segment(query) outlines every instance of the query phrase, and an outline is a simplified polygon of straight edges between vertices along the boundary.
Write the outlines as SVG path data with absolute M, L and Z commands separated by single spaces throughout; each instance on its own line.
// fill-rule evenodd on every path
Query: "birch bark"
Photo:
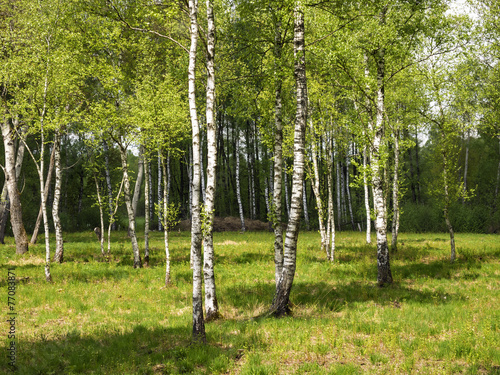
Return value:
M 45 182 L 45 187 L 43 196 L 45 201 L 47 201 L 49 193 L 50 187 L 50 181 L 52 180 L 52 176 L 54 168 L 54 147 L 52 151 L 47 174 L 47 178 Z M 35 225 L 30 242 L 31 244 L 35 244 L 37 240 L 40 227 L 42 223 L 43 217 L 43 210 L 41 204 Z
M 205 287 L 205 302 L 206 320 L 209 321 L 216 319 L 220 316 L 216 292 L 214 265 L 213 226 L 213 222 L 215 207 L 216 181 L 217 157 L 217 134 L 215 104 L 215 35 L 215 26 L 212 0 L 206 0 L 208 26 L 207 31 L 207 81 L 206 104 L 207 136 L 207 175 L 203 225 L 204 268 L 203 266 Z
M 6 178 L 0 199 L 1 203 L 0 208 L 0 218 L 1 222 L 0 227 L 0 243 L 4 244 L 5 232 L 6 225 L 9 217 L 10 209 L 10 200 L 8 190 L 7 178 Z M 15 161 L 15 167 L 16 187 L 20 177 L 24 154 L 25 148 L 24 139 L 27 128 L 28 127 L 24 126 L 17 132 L 19 137 L 21 138 L 18 143 L 17 149 L 17 153 Z
M 320 187 L 320 180 L 318 164 L 317 159 L 317 144 L 315 138 L 315 132 L 313 124 L 312 119 L 309 119 L 309 127 L 314 139 L 311 148 L 313 172 L 313 181 L 312 185 L 314 194 L 316 198 L 316 203 L 318 214 L 319 229 L 321 238 L 321 249 L 326 252 L 328 260 L 329 258 L 329 251 L 327 241 L 327 234 L 325 228 L 325 215 L 323 207 L 323 201 L 321 196 Z
M 200 207 L 200 144 L 199 127 L 196 104 L 195 76 L 196 70 L 196 58 L 198 31 L 198 23 L 197 19 L 198 9 L 198 0 L 189 0 L 190 28 L 190 44 L 188 74 L 188 93 L 190 114 L 192 133 L 192 155 L 193 165 L 191 191 L 192 191 L 191 208 L 192 221 L 191 236 L 191 251 L 193 274 L 193 340 L 206 342 L 202 300 L 202 272 L 201 245 L 202 239 Z
M 162 170 L 161 159 L 162 161 L 161 151 L 158 151 L 158 177 L 157 184 L 158 188 L 157 191 L 158 207 L 162 207 Z M 163 226 L 163 221 L 162 217 L 161 210 L 158 210 L 158 230 L 161 231 Z
M 63 262 L 64 253 L 64 249 L 62 227 L 61 221 L 59 215 L 59 208 L 61 193 L 62 180 L 61 157 L 61 139 L 60 130 L 57 128 L 54 138 L 54 156 L 55 178 L 54 197 L 52 211 L 54 225 L 56 238 L 56 246 L 54 258 L 54 261 L 61 263 Z
M 399 207 L 399 132 L 400 131 L 396 130 L 394 136 L 394 165 L 393 188 L 393 208 L 392 231 L 392 238 L 391 245 L 393 251 L 397 251 L 399 228 L 399 214 L 400 216 Z
M 304 167 L 305 131 L 307 119 L 307 88 L 305 58 L 304 27 L 304 17 L 299 0 L 296 4 L 294 14 L 294 39 L 295 73 L 297 96 L 297 107 L 295 123 L 294 142 L 294 169 L 292 183 L 292 202 L 289 223 L 287 229 L 284 250 L 284 257 L 283 268 L 272 304 L 271 311 L 275 316 L 282 316 L 290 313 L 289 300 L 290 292 L 292 287 L 296 266 L 296 261 L 297 243 L 299 231 L 303 189 Z
M 283 161 L 282 151 L 283 135 L 282 112 L 282 79 L 279 67 L 281 63 L 282 49 L 281 20 L 278 20 L 276 24 L 274 47 L 274 56 L 275 60 L 274 67 L 275 81 L 274 85 L 275 95 L 275 118 L 273 172 L 273 198 L 271 219 L 274 232 L 274 250 L 275 272 L 275 284 L 277 289 L 282 270 L 283 264 L 283 228 L 281 223 L 282 217 Z
M 139 249 L 136 233 L 135 217 L 135 213 L 133 207 L 132 200 L 130 194 L 130 182 L 128 174 L 127 151 L 122 139 L 119 143 L 120 152 L 124 186 L 123 187 L 125 202 L 127 210 L 129 224 L 128 225 L 128 231 L 131 239 L 133 254 L 133 268 L 141 268 L 142 264 Z
M 108 210 L 110 219 L 110 221 L 113 216 L 113 196 L 111 178 L 109 163 L 109 149 L 108 144 L 106 140 L 103 140 L 103 148 L 105 160 L 105 168 L 106 182 L 108 194 Z M 116 222 L 115 224 L 113 220 L 111 227 L 112 230 L 116 230 Z
M 370 149 L 370 157 L 372 169 L 372 180 L 374 200 L 374 205 L 376 217 L 377 247 L 377 268 L 378 270 L 377 281 L 380 286 L 392 283 L 392 275 L 390 267 L 387 236 L 386 202 L 384 198 L 383 163 L 381 159 L 381 149 L 384 132 L 384 125 L 383 121 L 384 117 L 385 107 L 384 81 L 385 77 L 385 51 L 383 47 L 374 53 L 377 66 L 377 86 L 376 109 L 376 119 L 372 133 L 372 141 Z M 385 16 L 386 8 L 383 9 L 380 22 L 385 22 Z
M 2 123 L 2 134 L 4 143 L 5 161 L 5 176 L 10 204 L 10 209 L 11 223 L 16 245 L 16 254 L 25 254 L 28 250 L 28 237 L 23 223 L 22 210 L 19 191 L 17 186 L 15 150 L 14 133 L 14 129 L 10 126 L 9 121 L 4 114 L 4 120 Z
M 364 195 L 364 199 L 366 218 L 366 243 L 371 245 L 371 211 L 370 206 L 369 193 L 367 173 L 368 162 L 366 146 L 363 149 L 363 177 Z
M 163 224 L 164 230 L 164 243 L 166 260 L 165 271 L 165 286 L 169 286 L 171 282 L 171 276 L 170 253 L 169 247 L 168 228 L 168 203 L 168 198 L 169 173 L 167 172 L 169 161 L 169 156 L 167 156 L 167 160 L 163 160 L 162 164 L 163 176 L 163 183 L 164 187 L 163 192 L 163 216 L 164 220 Z
M 136 215 L 138 202 L 140 197 L 140 192 L 144 175 L 144 148 L 141 144 L 139 153 L 138 170 L 137 177 L 136 181 L 133 195 L 132 204 L 134 215 L 135 217 Z
M 240 145 L 239 138 L 239 130 L 236 131 L 238 135 L 235 141 L 236 173 L 236 189 L 238 207 L 241 224 L 241 231 L 245 233 L 245 224 L 243 208 L 241 196 L 240 172 L 240 156 L 239 143 Z
M 150 220 L 150 208 L 151 188 L 150 184 L 151 180 L 150 166 L 149 157 L 148 160 L 144 162 L 145 174 L 145 193 L 144 191 L 145 199 L 145 216 L 144 239 L 144 244 L 145 248 L 144 252 L 144 265 L 145 267 L 149 266 L 149 242 Z
M 97 196 L 99 208 L 100 218 L 100 222 L 101 232 L 100 239 L 99 237 L 100 243 L 101 253 L 103 257 L 105 256 L 104 247 L 104 217 L 103 213 L 101 196 L 100 191 L 99 183 L 97 178 L 97 174 L 94 174 L 94 179 L 96 187 Z
M 328 158 L 327 165 L 327 171 L 328 175 L 327 179 L 328 189 L 328 220 L 327 224 L 328 228 L 327 233 L 327 259 L 334 263 L 335 259 L 335 217 L 334 212 L 333 181 L 333 163 L 334 163 L 332 150 L 330 141 L 328 141 L 327 151 L 327 155 L 332 155 Z

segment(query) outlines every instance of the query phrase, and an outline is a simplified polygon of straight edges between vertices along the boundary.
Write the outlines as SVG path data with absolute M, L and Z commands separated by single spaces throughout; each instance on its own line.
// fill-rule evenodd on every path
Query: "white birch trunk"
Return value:
M 165 267 L 165 286 L 169 286 L 171 283 L 171 276 L 170 253 L 169 249 L 168 226 L 168 221 L 167 223 L 168 215 L 168 194 L 169 174 L 167 171 L 169 161 L 169 157 L 167 157 L 167 160 L 163 160 L 163 183 L 164 187 L 163 192 L 163 216 L 164 220 L 163 224 L 164 230 L 164 236 L 165 258 L 166 262 Z
M 331 143 L 328 140 L 327 156 L 328 154 L 332 155 L 328 158 L 327 166 L 328 176 L 327 181 L 328 187 L 328 211 L 327 250 L 327 259 L 334 263 L 335 260 L 335 219 L 334 212 L 333 205 L 334 207 L 333 188 L 333 163 L 334 163 L 332 150 L 330 148 Z
M 96 187 L 96 191 L 97 195 L 99 209 L 100 219 L 100 224 L 101 232 L 100 239 L 99 237 L 100 243 L 101 253 L 103 257 L 105 257 L 104 246 L 104 217 L 102 205 L 102 201 L 100 191 L 99 183 L 96 174 L 94 174 L 94 179 Z
M 158 151 L 158 178 L 157 185 L 158 187 L 157 192 L 158 208 L 162 207 L 162 169 L 161 162 L 162 158 L 161 155 L 161 151 Z M 159 208 L 158 213 L 158 229 L 160 232 L 163 228 L 163 222 L 161 210 Z
M 147 175 L 149 186 L 149 221 L 150 229 L 154 220 L 154 208 L 153 189 L 152 170 L 151 155 L 148 159 L 148 175 Z
M 283 270 L 278 285 L 271 309 L 272 313 L 276 316 L 282 316 L 290 313 L 289 298 L 295 273 L 296 265 L 297 242 L 299 232 L 302 203 L 304 170 L 305 140 L 305 133 L 307 118 L 307 87 L 305 61 L 304 24 L 303 14 L 299 1 L 295 9 L 294 45 L 295 65 L 295 72 L 297 92 L 297 106 L 294 137 L 294 164 L 292 184 L 292 201 L 289 224 L 288 223 L 284 248 L 284 255 Z
M 200 186 L 202 197 L 202 202 L 206 202 L 206 191 L 205 176 L 203 160 L 203 134 L 202 129 L 200 123 L 200 156 L 201 184 L 201 188 Z
M 376 122 L 373 131 L 370 157 L 372 169 L 372 180 L 374 200 L 374 205 L 376 217 L 377 247 L 377 266 L 378 272 L 377 281 L 380 286 L 392 283 L 392 276 L 390 267 L 387 236 L 386 202 L 384 196 L 383 167 L 380 152 L 382 144 L 384 132 L 384 126 L 383 122 L 385 109 L 384 80 L 385 72 L 385 50 L 382 48 L 376 52 L 377 72 Z M 381 22 L 385 22 L 385 7 L 381 17 Z
M 351 223 L 353 231 L 355 231 L 356 230 L 354 220 L 351 197 L 350 186 L 349 172 L 350 158 L 349 156 L 346 156 L 346 189 L 348 205 L 349 215 L 350 215 Z
M 59 206 L 61 194 L 62 177 L 61 160 L 61 142 L 60 131 L 56 130 L 54 139 L 55 177 L 54 199 L 53 203 L 52 212 L 56 238 L 56 248 L 55 253 L 54 260 L 60 263 L 63 263 L 64 252 L 63 237 L 61 221 L 59 215 Z M 99 207 L 101 207 L 100 202 L 99 203 Z
M 115 216 L 119 206 L 119 201 L 123 187 L 124 183 L 124 179 L 122 176 L 122 178 L 115 202 L 115 206 L 110 215 L 108 230 L 107 245 L 107 255 L 109 258 L 111 247 L 111 233 L 113 226 L 114 228 L 115 220 Z
M 282 46 L 281 27 L 281 23 L 279 20 L 276 25 L 274 47 L 274 56 L 275 60 L 274 64 L 275 76 L 275 128 L 274 135 L 273 182 L 273 199 L 271 220 L 274 232 L 274 250 L 275 272 L 275 284 L 277 289 L 283 266 L 283 228 L 281 223 L 282 217 L 283 162 L 282 148 L 283 138 L 282 111 L 282 78 L 278 69 L 281 65 Z
M 342 214 L 341 199 L 341 175 L 339 158 L 339 154 L 338 150 L 333 151 L 335 155 L 336 175 L 336 187 L 337 209 L 337 215 L 338 227 L 340 231 L 341 229 Z
M 303 184 L 303 205 L 304 219 L 306 226 L 306 230 L 309 231 L 310 229 L 310 225 L 308 212 L 307 201 L 307 195 L 306 182 L 304 179 Z
M 393 209 L 392 232 L 392 240 L 391 245 L 393 251 L 397 251 L 399 228 L 399 170 L 399 132 L 397 129 L 394 135 L 394 166 L 393 189 Z
M 463 190 L 464 196 L 463 201 L 465 204 L 465 196 L 467 189 L 467 178 L 468 174 L 469 154 L 470 134 L 470 130 L 467 130 L 466 150 L 465 155 L 464 175 L 463 180 L 464 181 L 463 186 Z
M 149 157 L 148 160 L 144 160 L 144 165 L 146 177 L 145 178 L 145 217 L 144 240 L 144 244 L 145 248 L 144 253 L 144 266 L 149 266 L 149 242 L 150 220 L 150 208 L 151 188 L 150 184 L 151 180 L 150 166 Z
M 320 185 L 320 180 L 318 164 L 317 157 L 317 144 L 315 139 L 312 144 L 312 163 L 314 176 L 312 185 L 314 194 L 316 198 L 316 203 L 318 214 L 319 229 L 321 238 L 321 249 L 326 252 L 328 259 L 329 257 L 329 252 L 327 240 L 327 234 L 325 228 L 325 215 L 323 207 L 323 201 L 321 196 Z M 315 138 L 315 132 L 312 120 L 313 119 L 309 119 L 309 125 L 312 136 Z
M 236 190 L 238 207 L 241 224 L 241 231 L 245 233 L 245 224 L 243 208 L 241 196 L 240 172 L 240 156 L 239 143 L 240 145 L 239 138 L 239 130 L 237 130 L 237 134 L 238 134 L 235 142 L 236 164 Z
M 133 212 L 135 217 L 137 212 L 137 207 L 140 196 L 141 187 L 142 185 L 142 181 L 144 177 L 144 148 L 142 144 L 140 147 L 138 165 L 138 169 L 136 181 L 134 191 L 132 202 Z
M 284 180 L 285 200 L 285 206 L 286 210 L 287 220 L 288 222 L 290 219 L 290 196 L 288 188 L 288 175 L 287 171 L 288 171 L 287 163 L 288 162 L 284 161 Z
M 447 153 L 444 149 L 442 152 L 443 164 L 443 178 L 444 200 L 444 207 L 443 212 L 445 220 L 450 237 L 450 245 L 451 251 L 450 262 L 453 263 L 456 258 L 456 252 L 454 235 L 454 231 L 449 216 L 449 210 L 451 198 L 450 199 L 449 189 L 448 166 L 448 157 Z M 442 133 L 443 144 L 444 142 L 445 134 Z
M 113 196 L 111 178 L 109 163 L 109 148 L 106 140 L 103 140 L 103 148 L 105 160 L 105 170 L 106 182 L 108 194 L 108 209 L 110 221 L 113 215 Z M 113 221 L 111 228 L 112 230 L 116 230 L 116 225 Z
M 46 188 L 44 181 L 44 144 L 45 140 L 44 127 L 44 123 L 46 111 L 47 94 L 48 88 L 49 60 L 47 58 L 47 66 L 44 87 L 43 102 L 43 106 L 40 118 L 41 133 L 40 146 L 40 165 L 38 169 L 40 185 L 41 207 L 43 217 L 45 237 L 45 247 L 46 251 L 45 262 L 45 276 L 47 282 L 52 282 L 52 279 L 50 271 L 50 233 L 46 203 L 47 195 L 45 193 Z M 47 41 L 48 45 L 47 52 L 49 51 L 50 41 L 50 37 Z M 51 179 L 48 179 L 47 188 Z
M 209 321 L 219 318 L 220 315 L 217 301 L 214 268 L 213 224 L 215 205 L 216 183 L 217 155 L 217 141 L 216 137 L 217 133 L 216 123 L 215 102 L 215 28 L 213 8 L 213 0 L 206 0 L 207 12 L 207 20 L 208 24 L 207 33 L 207 81 L 206 104 L 207 136 L 207 174 L 204 226 L 203 230 L 204 262 L 205 302 L 206 320 Z
M 364 196 L 364 200 L 366 216 L 366 243 L 371 245 L 371 213 L 369 197 L 369 193 L 367 173 L 367 158 L 366 145 L 363 150 L 363 176 Z
M 21 201 L 19 191 L 17 186 L 16 169 L 16 158 L 14 136 L 14 129 L 12 129 L 6 116 L 4 116 L 4 120 L 2 123 L 2 134 L 4 143 L 5 161 L 5 166 L 4 170 L 10 204 L 11 223 L 16 245 L 16 254 L 25 254 L 28 250 L 28 237 L 23 222 Z
M 196 104 L 195 74 L 196 72 L 196 58 L 198 31 L 198 23 L 197 19 L 198 7 L 198 0 L 189 0 L 190 26 L 190 45 L 188 75 L 188 93 L 190 114 L 192 133 L 192 154 L 193 159 L 191 213 L 192 217 L 191 242 L 191 250 L 193 274 L 193 339 L 197 341 L 201 341 L 205 342 L 206 339 L 203 312 L 202 299 L 202 261 L 201 249 L 202 237 L 200 207 L 200 162 L 199 158 L 200 154 L 200 142 L 199 127 Z
M 52 151 L 47 174 L 47 178 L 45 182 L 44 197 L 45 201 L 47 201 L 49 193 L 50 187 L 50 180 L 51 182 L 54 166 L 54 147 Z M 31 244 L 35 244 L 37 240 L 40 227 L 42 223 L 43 219 L 43 212 L 41 204 L 40 206 L 39 213 L 35 225 L 30 242 Z
M 128 225 L 128 232 L 130 236 L 132 245 L 133 255 L 133 268 L 142 268 L 142 263 L 140 255 L 138 243 L 136 234 L 135 215 L 130 194 L 130 182 L 128 174 L 127 151 L 123 144 L 122 140 L 119 145 L 120 151 L 122 168 L 123 178 L 124 185 L 123 186 L 125 202 L 127 210 L 129 224 Z

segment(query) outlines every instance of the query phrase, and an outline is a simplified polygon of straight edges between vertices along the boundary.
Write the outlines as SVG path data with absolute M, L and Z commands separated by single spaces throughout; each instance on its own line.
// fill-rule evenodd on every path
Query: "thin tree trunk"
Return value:
M 419 148 L 418 131 L 415 137 L 415 148 L 416 168 L 417 180 L 416 185 L 416 189 L 417 195 L 416 200 L 417 198 L 417 204 L 421 202 L 421 196 L 420 175 L 420 171 L 419 152 Z
M 241 196 L 240 173 L 240 163 L 239 136 L 239 130 L 237 130 L 238 135 L 235 141 L 236 165 L 236 190 L 238 207 L 241 224 L 241 231 L 245 233 L 245 224 L 243 208 Z
M 43 198 L 46 202 L 49 194 L 50 186 L 51 181 L 54 168 L 55 154 L 55 148 L 53 148 L 52 151 L 47 175 L 47 179 L 45 183 Z M 41 225 L 43 217 L 43 210 L 41 204 L 35 225 L 30 242 L 31 244 L 35 244 L 37 240 L 39 229 Z
M 334 263 L 335 259 L 335 228 L 333 202 L 333 163 L 334 163 L 332 150 L 330 141 L 328 141 L 327 155 L 332 155 L 328 158 L 327 165 L 327 171 L 328 175 L 327 179 L 328 189 L 328 215 L 327 246 L 327 259 Z
M 191 147 L 188 147 L 188 160 L 187 167 L 188 185 L 188 189 L 189 205 L 192 206 L 193 192 L 192 186 L 193 174 L 193 156 Z M 187 216 L 191 217 L 191 211 L 189 211 Z
M 10 203 L 8 195 L 7 185 L 5 182 L 3 187 L 0 199 L 0 242 L 1 244 L 5 244 L 5 231 L 7 220 L 8 222 L 10 207 Z
M 201 180 L 201 187 L 200 187 L 202 195 L 202 202 L 206 202 L 205 176 L 203 160 L 203 132 L 200 123 L 200 164 L 201 176 L 200 174 Z
M 190 46 L 188 76 L 188 92 L 190 113 L 192 132 L 192 151 L 193 159 L 191 211 L 192 219 L 191 242 L 191 250 L 193 273 L 193 340 L 206 342 L 202 300 L 202 261 L 201 249 L 202 237 L 200 207 L 200 162 L 199 158 L 200 154 L 200 139 L 196 103 L 195 75 L 198 28 L 197 14 L 198 12 L 198 0 L 189 0 L 190 22 Z
M 304 218 L 306 226 L 306 230 L 309 231 L 310 229 L 310 225 L 308 211 L 307 199 L 307 195 L 306 193 L 307 191 L 306 186 L 306 182 L 304 179 L 303 184 L 303 192 L 304 190 L 303 197 L 303 204 Z
M 397 251 L 399 228 L 399 214 L 400 216 L 399 207 L 399 130 L 396 130 L 394 137 L 394 166 L 393 189 L 393 209 L 392 232 L 392 250 Z
M 113 195 L 111 179 L 109 160 L 109 149 L 108 144 L 106 140 L 103 140 L 103 148 L 105 160 L 105 170 L 106 182 L 108 194 L 108 210 L 110 219 L 110 221 L 113 215 Z M 116 230 L 116 224 L 113 220 L 111 227 L 112 230 Z
M 348 205 L 349 213 L 351 221 L 351 225 L 354 232 L 356 229 L 354 221 L 353 211 L 352 208 L 352 204 L 350 188 L 349 172 L 350 158 L 348 155 L 346 158 L 346 189 Z
M 104 216 L 102 207 L 102 203 L 99 184 L 96 173 L 95 175 L 94 173 L 94 180 L 96 185 L 96 189 L 98 202 L 100 217 L 100 222 L 101 234 L 99 239 L 102 256 L 105 257 L 104 246 Z
M 119 144 L 121 159 L 122 169 L 124 185 L 124 195 L 127 211 L 129 224 L 128 225 L 128 232 L 130 236 L 131 240 L 134 260 L 133 261 L 133 268 L 141 268 L 142 264 L 139 249 L 136 233 L 135 217 L 135 213 L 133 207 L 132 200 L 130 194 L 130 182 L 128 174 L 127 151 L 121 140 Z
M 45 236 L 45 247 L 46 251 L 45 262 L 45 276 L 47 282 L 52 282 L 52 279 L 50 271 L 50 235 L 48 217 L 46 206 L 46 201 L 50 184 L 50 179 L 47 179 L 47 186 L 45 186 L 44 179 L 44 153 L 45 133 L 44 124 L 46 109 L 48 86 L 49 64 L 49 58 L 47 58 L 46 73 L 45 77 L 42 112 L 40 118 L 40 130 L 41 134 L 40 145 L 40 164 L 38 169 L 40 185 L 41 207 L 43 217 Z M 47 55 L 49 55 L 50 41 L 50 36 L 47 40 Z M 55 146 L 52 153 L 55 154 Z
M 168 201 L 169 195 L 168 197 L 169 173 L 167 172 L 169 161 L 169 156 L 167 156 L 167 160 L 163 160 L 163 183 L 164 187 L 163 192 L 163 216 L 164 220 L 163 224 L 164 230 L 164 243 L 166 260 L 165 277 L 165 286 L 169 286 L 171 283 L 171 277 L 170 254 L 169 248 L 168 227 Z
M 205 302 L 206 320 L 210 321 L 220 317 L 219 309 L 217 301 L 214 268 L 213 222 L 215 207 L 216 181 L 217 157 L 217 132 L 215 106 L 215 28 L 213 8 L 213 0 L 206 0 L 208 29 L 207 34 L 207 81 L 206 104 L 207 136 L 207 172 L 205 209 L 203 234 L 204 262 L 203 270 L 204 274 L 205 290 Z
M 154 205 L 153 190 L 153 186 L 152 171 L 151 154 L 148 158 L 148 166 L 147 168 L 148 172 L 147 176 L 149 185 L 149 192 L 148 196 L 149 202 L 149 223 L 150 227 L 152 226 L 154 219 Z
M 364 195 L 364 199 L 366 218 L 366 243 L 371 245 L 371 213 L 369 196 L 369 192 L 367 174 L 367 158 L 366 145 L 363 150 L 363 175 Z
M 61 139 L 60 130 L 58 129 L 55 133 L 54 139 L 55 179 L 54 198 L 52 210 L 53 220 L 55 229 L 56 241 L 56 246 L 54 260 L 60 263 L 64 262 L 63 261 L 64 253 L 64 249 L 62 227 L 61 221 L 59 215 L 59 208 L 61 193 L 62 178 L 61 159 Z
M 283 228 L 281 223 L 282 217 L 283 160 L 282 150 L 283 136 L 282 113 L 282 78 L 278 68 L 281 67 L 282 44 L 281 27 L 281 22 L 279 19 L 276 25 L 274 46 L 275 94 L 275 129 L 274 134 L 273 187 L 272 222 L 274 233 L 274 250 L 275 272 L 275 284 L 277 289 L 283 266 Z
M 149 266 L 149 242 L 150 220 L 150 212 L 151 186 L 150 184 L 151 182 L 150 164 L 149 157 L 144 161 L 145 175 L 146 173 L 145 180 L 145 193 L 144 191 L 145 199 L 145 218 L 144 241 L 145 248 L 144 252 L 144 265 L 145 267 Z
M 161 162 L 162 158 L 161 155 L 161 151 L 158 151 L 158 182 L 157 180 L 158 186 L 157 194 L 158 200 L 158 208 L 162 207 L 162 169 Z M 160 209 L 158 209 L 158 230 L 161 231 L 162 229 L 163 224 L 162 214 Z
M 336 189 L 337 211 L 337 218 L 338 224 L 337 224 L 339 232 L 341 229 L 342 216 L 341 195 L 341 176 L 340 159 L 339 154 L 338 147 L 335 148 L 337 148 L 334 152 L 334 153 L 336 157 L 335 163 L 336 167 Z
M 289 196 L 290 196 L 288 188 L 288 175 L 287 171 L 288 169 L 286 159 L 284 162 L 284 180 L 285 200 L 285 204 L 287 219 L 288 222 L 290 218 L 290 200 Z
M 284 256 L 283 269 L 274 298 L 271 309 L 272 313 L 276 316 L 282 316 L 290 313 L 289 299 L 296 268 L 297 241 L 299 232 L 302 203 L 304 168 L 305 131 L 307 119 L 307 87 L 305 61 L 304 24 L 303 13 L 299 2 L 295 9 L 294 45 L 295 63 L 295 72 L 297 92 L 297 107 L 295 124 L 294 145 L 294 164 L 292 184 L 292 202 L 289 223 L 287 229 L 284 250 Z
M 450 237 L 450 243 L 451 253 L 450 262 L 453 263 L 456 258 L 456 252 L 455 245 L 454 232 L 449 216 L 450 197 L 449 192 L 448 167 L 448 160 L 447 156 L 446 151 L 442 151 L 443 163 L 443 177 L 444 199 L 444 207 L 443 211 L 445 220 Z M 442 136 L 444 139 L 444 134 Z
M 312 159 L 313 173 L 314 173 L 312 186 L 314 194 L 316 198 L 316 203 L 318 214 L 319 229 L 321 238 L 321 245 L 322 251 L 325 251 L 327 255 L 327 258 L 329 258 L 329 252 L 327 240 L 327 233 L 325 229 L 325 214 L 323 208 L 323 201 L 321 196 L 320 185 L 320 180 L 318 164 L 317 157 L 317 144 L 316 140 L 313 140 L 311 154 L 312 152 Z M 310 130 L 313 135 L 313 138 L 315 138 L 315 132 L 312 120 L 310 118 L 309 123 Z
M 118 209 L 119 205 L 120 196 L 123 188 L 124 182 L 124 178 L 123 176 L 120 185 L 115 202 L 115 206 L 113 211 L 111 212 L 109 222 L 108 230 L 107 247 L 107 255 L 109 258 L 111 247 L 111 232 L 115 222 L 115 215 Z
M 463 191 L 464 195 L 463 199 L 463 203 L 465 203 L 465 196 L 467 189 L 467 178 L 468 174 L 469 156 L 470 134 L 470 130 L 467 130 L 466 150 L 465 155 L 464 175 L 463 180 L 464 181 L 463 186 Z
M 132 201 L 132 205 L 135 218 L 137 215 L 137 210 L 138 202 L 140 197 L 140 193 L 142 184 L 142 181 L 144 177 L 144 148 L 142 144 L 140 147 L 139 153 L 138 168 L 137 177 L 135 185 L 133 197 Z
M 371 153 L 370 157 L 372 169 L 372 179 L 376 218 L 377 244 L 377 266 L 378 272 L 377 281 L 380 286 L 393 283 L 390 265 L 387 236 L 386 202 L 384 198 L 384 192 L 383 169 L 380 151 L 382 144 L 384 132 L 385 95 L 384 92 L 385 67 L 385 49 L 380 47 L 375 56 L 377 64 L 377 86 L 376 109 L 376 120 L 371 147 Z M 381 23 L 385 23 L 386 6 L 381 14 Z
M 5 166 L 4 170 L 10 204 L 10 208 L 11 224 L 15 240 L 17 254 L 25 254 L 28 250 L 28 240 L 26 231 L 23 223 L 22 210 L 20 195 L 17 185 L 16 170 L 16 159 L 14 136 L 15 130 L 9 125 L 9 121 L 4 114 L 4 120 L 2 123 L 2 134 L 4 143 L 5 161 Z

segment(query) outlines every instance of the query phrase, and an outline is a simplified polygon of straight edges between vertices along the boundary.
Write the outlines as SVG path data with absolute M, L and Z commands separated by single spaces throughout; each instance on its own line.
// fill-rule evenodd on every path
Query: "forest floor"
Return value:
M 164 287 L 165 264 L 162 233 L 152 233 L 150 267 L 141 269 L 132 269 L 132 245 L 124 232 L 113 233 L 110 261 L 103 260 L 95 234 L 89 233 L 65 234 L 65 263 L 52 265 L 53 284 L 45 282 L 43 238 L 25 255 L 17 257 L 12 239 L 0 247 L 2 310 L 0 372 L 9 373 L 10 340 L 7 336 L 14 326 L 17 373 L 22 374 L 346 374 L 404 374 L 413 373 L 436 374 L 500 374 L 500 243 L 498 235 L 457 234 L 458 260 L 452 265 L 449 261 L 449 243 L 446 234 L 401 234 L 399 252 L 390 254 L 394 284 L 380 289 L 376 284 L 376 246 L 364 244 L 364 233 L 337 232 L 336 262 L 329 263 L 320 249 L 319 233 L 303 232 L 299 235 L 297 270 L 291 296 L 293 316 L 284 318 L 260 317 L 270 306 L 275 288 L 272 233 L 215 233 L 217 293 L 222 319 L 206 324 L 207 345 L 191 343 L 191 323 L 192 273 L 189 266 L 190 241 L 189 232 L 173 232 L 170 236 L 173 286 Z M 15 290 L 10 290 L 12 305 L 8 305 L 9 287 L 8 280 L 9 272 L 17 281 Z M 6 321 L 16 313 L 14 325 Z

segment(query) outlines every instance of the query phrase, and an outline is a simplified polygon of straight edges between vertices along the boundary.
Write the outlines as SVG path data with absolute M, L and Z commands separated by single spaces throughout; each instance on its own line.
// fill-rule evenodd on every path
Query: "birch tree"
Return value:
M 5 163 L 4 170 L 8 194 L 9 194 L 10 208 L 11 223 L 16 245 L 16 254 L 25 254 L 28 250 L 28 237 L 23 222 L 22 209 L 19 190 L 17 185 L 16 164 L 15 142 L 16 136 L 16 129 L 12 127 L 10 119 L 4 113 L 2 124 L 1 122 L 5 154 Z
M 209 321 L 216 319 L 220 316 L 218 309 L 214 271 L 213 221 L 215 207 L 217 150 L 216 135 L 215 90 L 215 24 L 213 6 L 212 0 L 206 0 L 208 30 L 207 31 L 207 81 L 206 104 L 207 136 L 207 155 L 208 159 L 207 166 L 206 198 L 204 208 L 202 228 L 203 232 L 204 262 L 205 300 L 206 320 Z
M 283 270 L 281 274 L 271 308 L 271 312 L 276 316 L 281 316 L 290 314 L 289 299 L 295 273 L 296 265 L 297 244 L 302 204 L 303 185 L 305 156 L 305 133 L 307 118 L 307 87 L 305 57 L 304 15 L 301 2 L 297 1 L 295 5 L 294 16 L 294 49 L 295 63 L 296 95 L 296 113 L 294 139 L 294 167 L 292 181 L 292 194 L 291 201 L 290 218 L 287 229 L 284 247 L 284 253 Z
M 197 341 L 206 341 L 202 301 L 202 278 L 201 255 L 202 231 L 201 225 L 200 188 L 201 177 L 200 162 L 200 144 L 199 127 L 196 102 L 196 88 L 195 84 L 196 62 L 196 57 L 198 38 L 198 0 L 189 0 L 190 32 L 190 44 L 188 74 L 188 89 L 189 105 L 192 133 L 192 151 L 193 163 L 191 213 L 192 217 L 191 222 L 191 249 L 193 276 L 193 339 Z

